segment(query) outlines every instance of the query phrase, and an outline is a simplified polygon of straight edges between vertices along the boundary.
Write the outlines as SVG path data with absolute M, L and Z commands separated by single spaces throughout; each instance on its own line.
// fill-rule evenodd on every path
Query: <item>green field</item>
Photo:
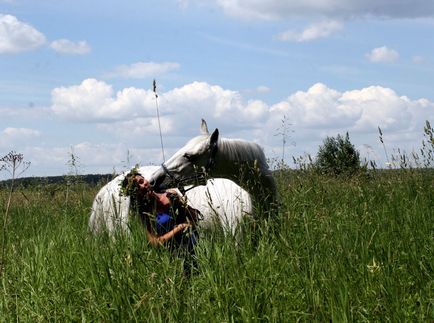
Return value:
M 92 200 L 99 187 L 76 183 L 66 191 L 44 185 L 18 190 L 14 193 L 6 227 L 6 243 L 2 248 L 5 254 L 0 280 L 0 322 L 89 321 L 225 322 L 256 321 L 286 322 L 303 321 L 355 321 L 426 322 L 434 320 L 434 172 L 426 169 L 404 170 L 372 171 L 369 175 L 347 180 L 322 177 L 312 172 L 284 171 L 276 173 L 281 203 L 279 215 L 275 222 L 258 221 L 254 231 L 248 223 L 243 226 L 243 240 L 224 238 L 221 232 L 203 232 L 198 248 L 198 272 L 190 277 L 184 276 L 182 262 L 165 249 L 155 249 L 149 246 L 138 223 L 132 222 L 132 235 L 128 238 L 117 237 L 115 243 L 105 235 L 94 238 L 86 230 Z M 3 216 L 9 192 L 3 188 L 0 192 L 0 209 Z

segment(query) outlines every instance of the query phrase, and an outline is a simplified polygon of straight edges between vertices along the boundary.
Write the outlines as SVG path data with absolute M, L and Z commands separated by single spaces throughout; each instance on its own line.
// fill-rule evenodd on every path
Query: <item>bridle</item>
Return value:
M 180 178 L 168 169 L 164 162 L 161 165 L 164 172 L 171 180 L 170 185 L 172 187 L 176 187 L 181 193 L 183 195 L 189 190 L 199 185 L 205 185 L 208 175 L 212 170 L 215 166 L 215 159 L 218 149 L 217 141 L 210 146 L 210 154 L 206 165 L 202 169 L 202 171 L 197 171 L 192 175 Z M 196 182 L 193 186 L 187 189 L 184 188 L 185 183 L 188 183 L 192 181 Z

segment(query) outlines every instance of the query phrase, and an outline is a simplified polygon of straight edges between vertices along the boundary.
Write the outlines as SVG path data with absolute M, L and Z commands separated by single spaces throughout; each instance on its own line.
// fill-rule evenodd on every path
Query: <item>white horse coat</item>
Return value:
M 217 224 L 222 226 L 226 232 L 235 233 L 237 225 L 243 217 L 252 215 L 252 203 L 250 195 L 246 191 L 230 180 L 218 178 L 208 180 L 205 186 L 197 186 L 187 191 L 185 195 L 188 204 L 201 212 L 204 219 L 198 222 L 199 227 L 206 228 L 211 228 Z M 119 175 L 100 189 L 93 201 L 91 215 L 89 221 L 89 228 L 94 234 L 104 229 L 111 233 L 118 229 L 125 232 L 129 231 L 128 225 L 130 202 L 130 197 L 120 196 L 120 185 L 129 171 Z M 139 168 L 139 171 L 147 180 L 160 166 L 144 166 Z
M 189 178 L 194 182 L 194 174 L 199 174 L 204 168 L 209 177 L 220 178 L 225 178 L 234 181 L 250 193 L 253 199 L 268 208 L 276 205 L 277 195 L 276 185 L 271 171 L 267 162 L 263 149 L 256 143 L 238 139 L 220 138 L 218 128 L 210 135 L 205 121 L 202 120 L 201 128 L 202 134 L 191 139 L 170 158 L 153 172 L 148 178 L 153 186 L 157 188 L 162 184 L 170 185 L 173 181 Z

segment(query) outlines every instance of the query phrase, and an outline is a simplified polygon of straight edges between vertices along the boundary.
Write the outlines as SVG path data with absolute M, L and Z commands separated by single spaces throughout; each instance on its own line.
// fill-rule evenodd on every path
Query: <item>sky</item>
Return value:
M 50 176 L 74 173 L 87 174 L 118 173 L 133 165 L 160 164 L 171 155 L 199 132 L 201 119 L 206 119 L 210 132 L 218 127 L 221 137 L 239 138 L 256 142 L 262 146 L 272 166 L 282 159 L 293 168 L 293 158 L 315 156 L 325 137 L 347 133 L 363 159 L 375 160 L 380 167 L 398 150 L 409 154 L 420 149 L 423 139 L 423 129 L 426 121 L 434 122 L 434 1 L 430 0 L 180 0 L 127 0 L 123 1 L 103 0 L 0 0 L 0 158 L 11 151 L 21 153 L 30 166 L 22 176 Z M 158 98 L 152 92 L 155 78 Z M 0 179 L 11 175 L 3 170 Z M 379 126 L 382 132 L 383 145 L 379 138 Z

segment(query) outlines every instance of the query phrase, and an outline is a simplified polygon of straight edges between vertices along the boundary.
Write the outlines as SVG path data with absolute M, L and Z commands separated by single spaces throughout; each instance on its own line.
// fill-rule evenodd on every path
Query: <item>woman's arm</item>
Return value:
M 151 245 L 156 246 L 162 245 L 165 242 L 172 239 L 175 235 L 179 233 L 191 225 L 187 223 L 182 223 L 180 224 L 175 226 L 173 229 L 161 236 L 156 235 L 147 228 L 146 230 L 147 238 Z

